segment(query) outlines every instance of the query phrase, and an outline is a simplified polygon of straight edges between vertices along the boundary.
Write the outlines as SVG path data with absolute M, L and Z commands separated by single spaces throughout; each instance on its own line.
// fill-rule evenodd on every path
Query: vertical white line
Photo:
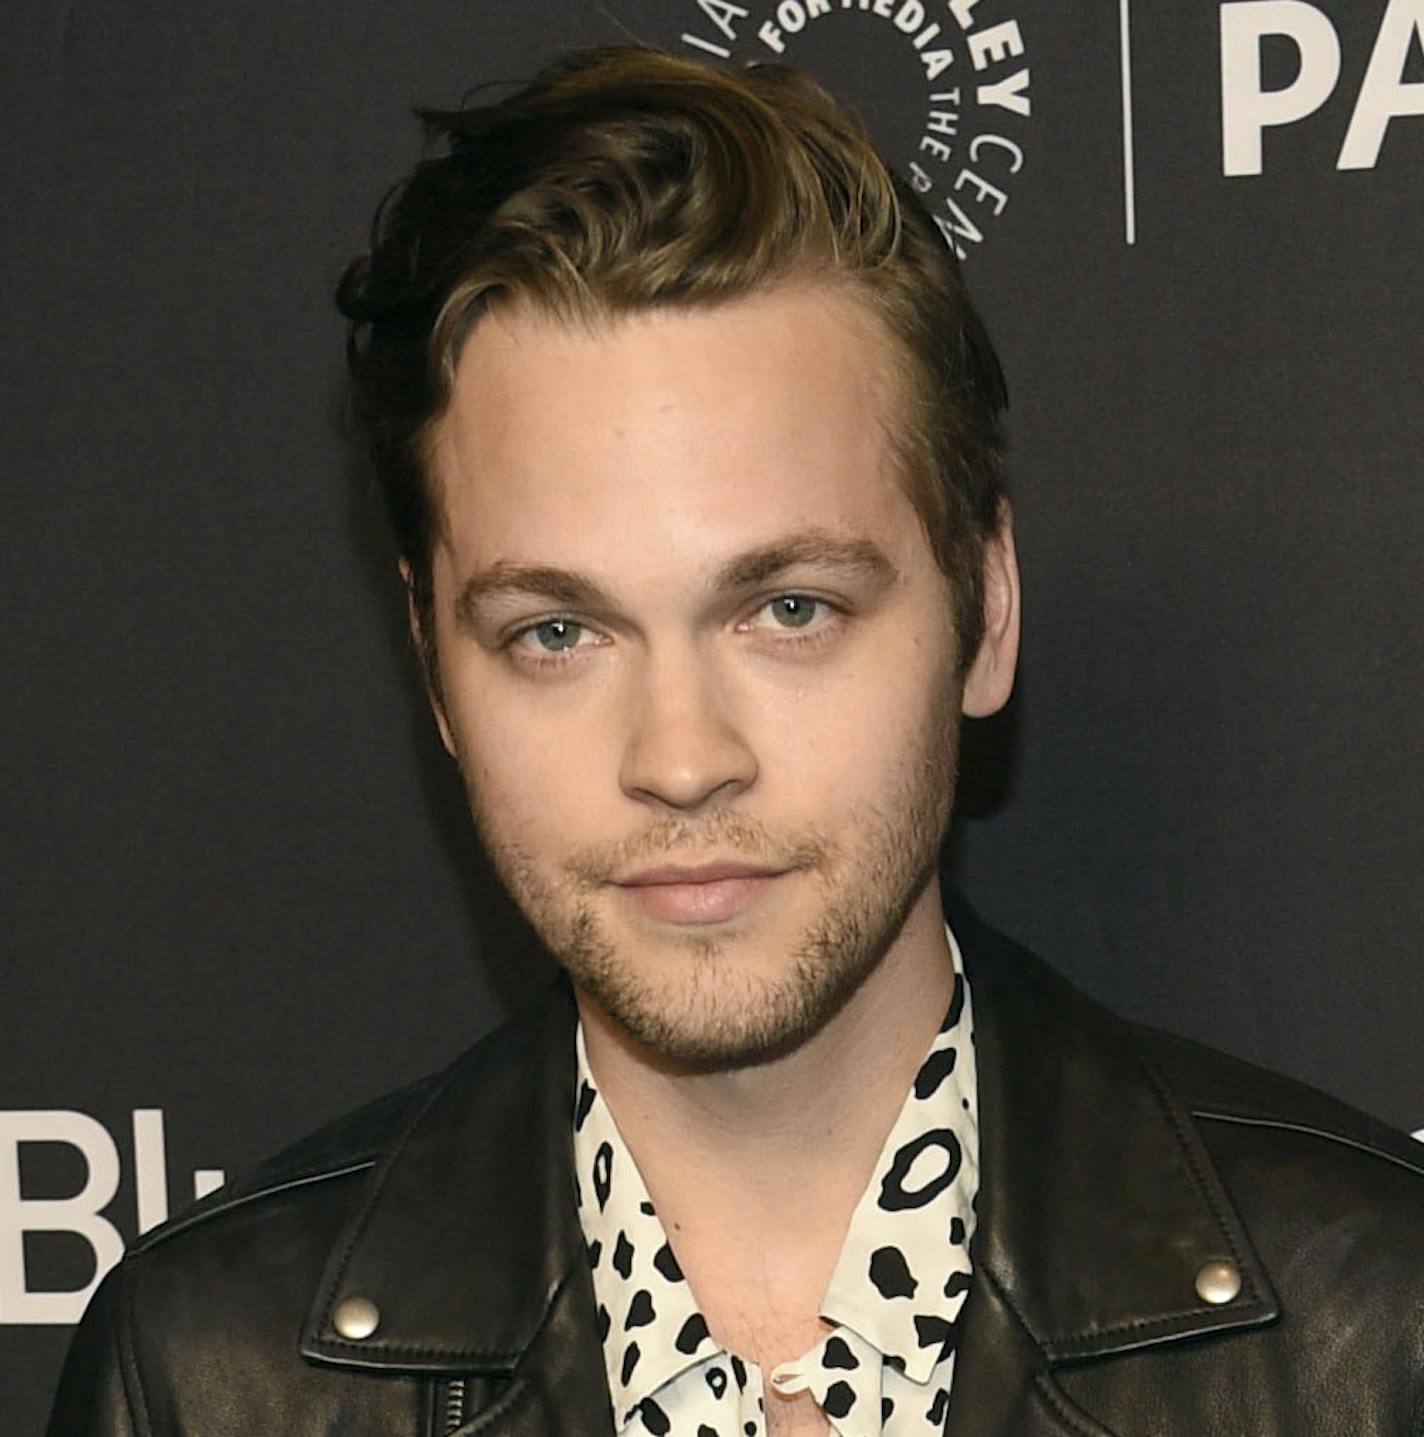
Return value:
M 731 51 L 725 47 L 690 33 L 683 33 L 680 38 L 686 44 L 694 46 L 723 59 L 731 59 Z
M 1134 150 L 1131 63 L 1130 0 L 1119 0 L 1122 110 L 1124 206 L 1125 240 L 1128 245 L 1135 244 L 1136 235 Z
M 167 1170 L 163 1112 L 159 1109 L 135 1109 L 132 1113 L 132 1129 L 134 1148 L 137 1231 L 140 1235 L 162 1224 L 168 1216 Z

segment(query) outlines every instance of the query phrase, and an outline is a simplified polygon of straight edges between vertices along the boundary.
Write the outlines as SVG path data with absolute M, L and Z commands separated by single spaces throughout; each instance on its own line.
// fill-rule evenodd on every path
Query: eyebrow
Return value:
M 717 589 L 747 588 L 763 584 L 794 568 L 804 566 L 838 570 L 885 585 L 899 577 L 897 568 L 877 544 L 865 539 L 843 539 L 822 530 L 812 529 L 754 548 L 729 560 L 718 572 L 714 584 Z
M 455 604 L 456 618 L 467 624 L 476 621 L 481 604 L 488 599 L 500 597 L 535 596 L 569 608 L 590 609 L 608 607 L 608 600 L 602 589 L 591 580 L 577 572 L 556 567 L 499 561 L 473 574 L 463 586 Z
M 712 590 L 724 592 L 760 586 L 799 566 L 842 571 L 884 587 L 897 580 L 900 572 L 884 552 L 870 540 L 841 538 L 822 530 L 811 529 L 758 546 L 727 560 L 713 577 Z M 456 616 L 465 625 L 477 621 L 482 603 L 500 597 L 536 597 L 570 609 L 605 610 L 616 607 L 599 584 L 579 572 L 556 567 L 499 561 L 476 572 L 465 583 L 455 603 Z

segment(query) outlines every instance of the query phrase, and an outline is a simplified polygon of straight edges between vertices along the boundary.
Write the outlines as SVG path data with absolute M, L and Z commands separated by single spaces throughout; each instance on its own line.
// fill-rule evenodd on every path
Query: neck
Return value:
M 581 992 L 578 997 L 590 1067 L 670 1234 L 693 1228 L 705 1232 L 714 1213 L 743 1239 L 825 1243 L 832 1234 L 831 1262 L 893 1120 L 948 1005 L 954 974 L 944 935 L 938 883 L 931 879 L 879 964 L 824 1026 L 792 1051 L 768 1062 L 714 1072 L 678 1070 L 641 1049 Z

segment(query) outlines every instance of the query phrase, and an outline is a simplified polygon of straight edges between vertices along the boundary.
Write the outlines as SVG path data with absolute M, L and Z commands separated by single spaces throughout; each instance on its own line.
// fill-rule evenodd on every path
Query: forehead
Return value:
M 894 416 L 893 350 L 861 300 L 795 286 L 711 308 L 658 310 L 581 328 L 526 309 L 495 310 L 477 325 L 458 361 L 451 403 L 435 431 L 432 458 L 446 548 L 459 566 L 498 562 L 555 563 L 621 581 L 668 571 L 705 571 L 738 552 L 809 527 L 899 547 L 924 538 L 897 476 L 886 427 Z

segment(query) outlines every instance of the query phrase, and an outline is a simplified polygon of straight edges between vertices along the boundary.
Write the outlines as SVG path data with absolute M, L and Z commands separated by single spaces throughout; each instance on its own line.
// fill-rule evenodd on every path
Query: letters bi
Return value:
M 102 1123 L 85 1113 L 59 1110 L 0 1111 L 0 1324 L 71 1324 L 78 1321 L 95 1287 L 123 1253 L 124 1237 L 104 1212 L 117 1194 L 121 1175 L 120 1147 Z M 163 1114 L 159 1109 L 139 1109 L 132 1112 L 132 1146 L 136 1229 L 140 1234 L 166 1220 L 169 1212 Z M 67 1291 L 34 1290 L 29 1285 L 23 1248 L 26 1233 L 61 1232 L 79 1235 L 93 1251 L 94 1275 L 84 1288 Z M 21 1178 L 23 1149 L 33 1144 L 63 1144 L 77 1151 L 84 1165 L 85 1177 L 79 1192 L 60 1198 L 23 1197 Z M 220 1186 L 225 1177 L 220 1170 L 200 1169 L 194 1173 L 194 1197 L 200 1197 Z

